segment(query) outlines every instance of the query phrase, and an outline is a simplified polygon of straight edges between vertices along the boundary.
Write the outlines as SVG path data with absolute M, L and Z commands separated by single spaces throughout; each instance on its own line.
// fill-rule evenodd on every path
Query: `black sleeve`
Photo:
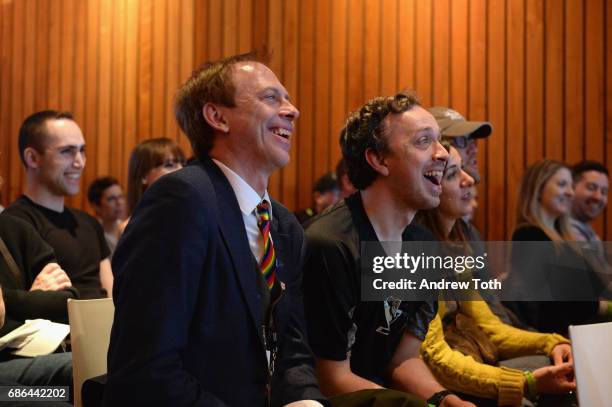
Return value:
M 71 287 L 70 289 L 58 291 L 46 291 L 38 290 L 32 291 L 4 288 L 3 293 L 7 314 L 13 319 L 22 323 L 27 319 L 34 319 L 39 318 L 51 320 L 55 322 L 68 323 L 67 304 L 67 299 L 72 298 L 78 298 L 77 290 Z
M 103 405 L 110 406 L 122 405 L 213 406 L 226 406 L 221 400 L 203 389 L 198 380 L 184 368 L 181 353 L 188 343 L 189 332 L 197 302 L 204 300 L 198 298 L 200 279 L 206 258 L 212 250 L 209 246 L 215 223 L 209 220 L 216 218 L 216 209 L 202 204 L 204 191 L 180 178 L 170 175 L 157 181 L 147 190 L 124 233 L 113 256 L 113 272 L 115 279 L 113 290 L 115 313 L 108 355 L 108 381 L 105 390 Z
M 308 336 L 315 356 L 319 358 L 340 361 L 347 359 L 349 350 L 348 335 L 353 325 L 352 314 L 359 299 L 353 294 L 359 292 L 358 282 L 352 275 L 357 272 L 355 260 L 343 242 L 333 240 L 326 235 L 312 233 L 308 230 L 307 234 L 308 240 L 308 252 L 304 270 L 304 299 Z

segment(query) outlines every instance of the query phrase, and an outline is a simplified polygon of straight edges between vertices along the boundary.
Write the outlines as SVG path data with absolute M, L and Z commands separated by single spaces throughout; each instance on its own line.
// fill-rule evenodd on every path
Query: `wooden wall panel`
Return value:
M 0 174 L 4 179 L 1 203 L 6 205 L 21 193 L 25 176 L 17 152 L 17 130 L 27 114 L 46 108 L 73 110 L 88 142 L 88 160 L 83 182 L 83 192 L 68 203 L 86 208 L 85 188 L 96 176 L 111 174 L 126 182 L 128 155 L 137 142 L 152 137 L 166 136 L 176 140 L 190 153 L 188 140 L 178 131 L 172 112 L 174 92 L 202 62 L 264 46 L 273 53 L 270 65 L 285 85 L 301 113 L 290 164 L 271 178 L 269 191 L 293 210 L 310 204 L 312 185 L 320 175 L 334 168 L 341 154 L 337 137 L 348 113 L 360 107 L 369 97 L 414 88 L 425 105 L 449 105 L 472 120 L 491 120 L 495 134 L 478 144 L 483 180 L 479 186 L 480 208 L 475 222 L 488 239 L 507 239 L 512 231 L 517 188 L 525 166 L 543 157 L 565 159 L 571 163 L 586 158 L 612 163 L 612 28 L 612 0 L 272 0 L 3 0 L 0 4 Z M 598 233 L 612 239 L 612 211 L 608 208 L 606 216 L 594 223 Z

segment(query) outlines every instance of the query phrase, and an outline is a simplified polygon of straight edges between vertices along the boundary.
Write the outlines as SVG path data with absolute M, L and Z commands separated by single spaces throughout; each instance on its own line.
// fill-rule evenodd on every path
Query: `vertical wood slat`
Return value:
M 85 175 L 82 187 L 84 190 L 88 184 L 96 178 L 97 174 L 97 162 L 100 154 L 97 150 L 97 136 L 99 96 L 98 77 L 99 69 L 99 6 L 98 1 L 88 1 L 86 4 L 86 34 L 83 39 L 86 45 L 85 80 L 84 88 L 85 96 L 84 116 L 81 123 L 85 138 L 87 147 L 87 163 L 85 169 Z
M 224 57 L 236 54 L 238 47 L 238 16 L 238 7 L 237 0 L 223 0 L 222 5 L 223 25 L 222 56 Z
M 563 58 L 564 36 L 564 29 L 563 25 L 564 11 L 557 1 L 545 0 L 545 7 L 545 101 L 545 136 L 544 155 L 550 158 L 563 159 L 563 134 L 564 90 L 565 62 Z
M 380 22 L 381 18 L 381 9 L 379 0 L 365 0 L 365 4 L 363 12 L 364 16 L 364 41 L 363 62 L 364 66 L 361 84 L 364 94 L 364 101 L 368 100 L 374 97 L 381 95 L 380 79 L 382 71 L 381 68 L 381 26 Z
M 506 148 L 506 199 L 508 208 L 506 216 L 506 230 L 510 233 L 515 225 L 514 209 L 516 206 L 518 189 L 523 171 L 525 160 L 525 112 L 524 108 L 525 94 L 525 24 L 524 15 L 525 11 L 523 1 L 512 1 L 507 3 L 507 25 L 506 30 L 507 40 L 507 55 L 506 98 L 507 119 Z
M 123 94 L 122 98 L 124 102 L 124 113 L 123 124 L 121 130 L 122 157 L 128 157 L 137 142 L 138 122 L 138 98 L 139 94 L 138 83 L 139 57 L 139 52 L 133 52 L 139 49 L 139 41 L 138 37 L 139 31 L 138 17 L 140 12 L 139 3 L 135 2 L 127 2 L 125 13 L 126 29 L 124 71 L 125 69 Z M 120 169 L 114 174 L 119 174 L 118 179 L 123 180 L 127 179 L 128 165 L 128 160 L 124 158 L 120 162 Z
M 398 10 L 398 43 L 401 44 L 398 48 L 398 88 L 404 90 L 414 90 L 416 87 L 414 62 L 415 58 L 415 34 L 416 30 L 415 17 L 415 0 L 399 1 Z
M 489 119 L 486 109 L 487 93 L 487 60 L 488 56 L 486 23 L 487 7 L 485 0 L 471 0 L 468 9 L 468 67 L 468 106 L 467 117 L 471 120 L 482 120 Z M 485 141 L 478 141 L 478 159 L 484 180 L 478 186 L 478 193 L 479 209 L 475 215 L 475 224 L 484 236 L 490 237 L 487 221 L 488 199 L 487 188 L 496 182 L 491 178 L 488 163 L 488 146 L 493 138 L 498 137 L 498 123 L 493 123 L 493 134 Z
M 605 9 L 603 0 L 593 0 L 585 3 L 585 21 L 589 21 L 585 26 L 585 63 L 584 70 L 585 74 L 584 91 L 585 104 L 584 127 L 585 156 L 599 162 L 604 162 L 605 152 L 605 139 L 601 137 L 594 137 L 590 135 L 605 135 L 605 100 L 604 95 L 605 89 L 604 62 L 605 42 L 600 40 L 605 36 L 604 27 Z M 604 233 L 604 216 L 600 216 L 593 223 L 593 227 L 600 236 Z
M 299 87 L 300 82 L 298 74 L 299 30 L 299 4 L 297 0 L 288 0 L 284 3 L 283 24 L 283 41 L 282 45 L 283 49 L 283 78 L 285 86 L 287 90 L 294 100 L 300 100 Z M 291 156 L 289 164 L 282 170 L 281 185 L 281 194 L 283 202 L 290 208 L 297 208 L 297 193 L 298 171 L 297 173 L 298 153 L 295 144 L 291 150 Z M 299 141 L 301 135 L 298 131 L 297 137 Z M 309 137 L 305 133 L 303 137 Z M 295 143 L 295 139 L 291 142 Z
M 418 25 L 415 36 L 416 56 L 414 63 L 416 66 L 416 76 L 415 89 L 422 103 L 426 106 L 431 106 L 432 102 L 432 41 L 432 0 L 417 0 L 415 10 L 415 21 Z
M 331 109 L 330 114 L 330 123 L 329 130 L 330 134 L 331 164 L 334 169 L 341 156 L 339 141 L 339 134 L 341 129 L 344 125 L 348 109 L 346 102 L 347 86 L 347 0 L 338 0 L 331 3 L 331 21 L 333 21 L 331 29 L 331 45 L 330 90 L 329 101 Z
M 163 132 L 164 136 L 178 142 L 179 135 L 173 113 L 173 99 L 175 91 L 179 85 L 180 43 L 180 13 L 179 9 L 180 5 L 180 1 L 170 1 L 167 3 L 166 18 L 166 24 L 167 28 L 166 35 L 166 70 L 164 83 L 166 87 L 164 104 L 165 126 Z
M 269 6 L 266 11 L 268 12 L 267 19 L 269 22 L 267 29 L 267 37 L 265 41 L 271 53 L 270 67 L 287 87 L 287 85 L 284 79 L 283 70 L 283 27 L 281 15 L 283 14 L 283 9 L 281 0 L 269 0 L 268 4 Z M 278 199 L 282 199 L 281 186 L 282 171 L 276 171 L 270 178 L 268 188 L 270 194 Z M 291 97 L 294 102 L 297 96 L 289 91 Z M 257 29 L 261 33 L 262 28 Z
M 565 152 L 564 157 L 567 162 L 574 163 L 580 160 L 584 155 L 584 102 L 583 75 L 584 49 L 583 2 L 579 0 L 566 0 L 566 6 L 565 21 L 566 25 L 565 38 L 565 107 L 565 137 L 564 142 Z
M 487 153 L 487 178 L 490 182 L 487 186 L 487 200 L 488 204 L 486 208 L 487 236 L 493 236 L 506 237 L 506 204 L 504 184 L 495 181 L 505 179 L 504 157 L 505 153 L 505 100 L 504 89 L 506 60 L 505 59 L 505 37 L 504 0 L 491 0 L 488 4 L 487 14 L 488 22 L 489 49 L 487 57 L 488 77 L 488 94 L 489 106 L 488 119 L 496 125 L 496 133 L 487 140 L 488 144 Z M 507 203 L 511 206 L 515 203 Z
M 113 24 L 112 17 L 112 5 L 108 2 L 100 1 L 98 10 L 100 22 L 100 40 L 98 80 L 98 114 L 96 147 L 94 151 L 98 158 L 96 168 L 96 174 L 101 175 L 110 174 L 110 166 L 111 156 L 110 143 L 111 129 L 110 125 L 111 121 L 111 107 L 112 101 L 111 97 L 112 65 L 112 28 Z
M 612 44 L 612 0 L 606 0 L 605 5 L 605 39 L 604 43 L 607 44 L 605 59 L 606 68 L 605 101 L 606 116 L 605 125 L 605 162 L 608 167 L 612 164 L 612 47 L 609 46 Z M 612 240 L 612 205 L 608 203 L 605 215 L 606 225 L 605 232 L 601 239 L 605 240 Z
M 397 62 L 398 58 L 398 35 L 397 37 L 398 28 L 397 24 L 398 18 L 398 2 L 395 0 L 383 0 L 381 4 L 380 13 L 380 59 L 380 94 L 385 95 L 392 95 L 396 93 L 400 90 L 397 85 L 399 67 Z
M 330 131 L 330 96 L 335 95 L 330 89 L 331 81 L 330 73 L 332 64 L 330 59 L 331 41 L 330 32 L 332 23 L 331 14 L 331 4 L 324 0 L 316 0 L 314 26 L 315 35 L 314 74 L 314 93 L 313 100 L 314 104 L 313 131 L 313 143 L 314 155 L 313 162 L 314 180 L 332 168 L 330 149 L 334 138 Z
M 202 63 L 198 61 L 194 61 L 194 29 L 195 25 L 194 16 L 194 9 L 195 7 L 194 0 L 182 0 L 181 3 L 180 29 L 181 33 L 180 42 L 180 56 L 179 73 L 176 85 L 172 92 L 171 116 L 177 133 L 179 138 L 179 144 L 183 149 L 188 158 L 193 155 L 189 141 L 185 135 L 181 133 L 174 117 L 174 107 L 173 109 L 174 96 L 178 87 L 185 82 L 195 68 Z
M 153 27 L 152 22 L 153 0 L 142 0 L 139 5 L 138 24 L 138 50 L 136 54 L 138 59 L 137 63 L 138 69 L 138 104 L 137 127 L 137 141 L 152 137 L 152 91 L 153 41 L 152 37 Z
M 300 79 L 298 83 L 298 104 L 301 114 L 301 119 L 297 122 L 298 136 L 293 142 L 292 152 L 297 160 L 297 185 L 301 186 L 297 189 L 297 207 L 304 208 L 310 206 L 312 198 L 311 187 L 313 181 L 314 155 L 313 136 L 314 104 L 314 39 L 314 30 L 315 18 L 314 2 L 298 2 L 298 22 L 299 26 L 298 30 L 299 40 L 297 44 L 298 54 L 298 70 Z
M 432 73 L 432 98 L 431 102 L 432 106 L 450 106 L 450 74 L 449 70 L 450 52 L 450 4 L 449 0 L 435 0 L 432 4 L 432 19 L 433 23 L 432 32 L 432 56 L 433 60 Z
M 12 32 L 13 37 L 12 46 L 11 75 L 11 97 L 10 106 L 11 114 L 9 138 L 11 146 L 17 146 L 17 133 L 22 121 L 25 117 L 23 109 L 23 69 L 24 47 L 24 32 L 27 26 L 25 23 L 25 2 L 16 2 L 13 7 Z M 13 200 L 18 196 L 18 192 L 21 188 L 23 171 L 12 170 L 6 174 L 5 179 L 9 185 L 10 199 Z M 17 168 L 14 166 L 15 160 L 11 158 L 11 169 Z
M 526 73 L 526 91 L 524 103 L 525 107 L 526 129 L 526 155 L 527 165 L 531 164 L 541 158 L 544 153 L 544 59 L 544 0 L 526 1 Z
M 468 53 L 469 49 L 468 45 L 468 14 L 469 10 L 468 5 L 468 0 L 454 0 L 450 2 L 451 11 L 450 9 L 450 61 L 449 65 L 450 73 L 450 105 L 464 116 L 468 116 L 468 72 L 469 66 Z
M 2 203 L 4 205 L 13 200 L 21 188 L 20 184 L 14 190 L 9 176 L 13 172 L 19 175 L 22 171 L 20 164 L 15 162 L 17 148 L 12 143 L 13 139 L 11 135 L 12 126 L 7 124 L 11 123 L 12 105 L 12 66 L 11 62 L 12 58 L 12 49 L 13 37 L 12 33 L 13 25 L 13 13 L 14 7 L 13 3 L 6 3 L 0 3 L 0 124 L 0 167 L 0 176 L 2 180 L 0 187 Z
M 364 9 L 364 4 L 363 0 L 348 0 L 347 13 L 348 37 L 350 44 L 347 51 L 347 96 L 348 110 L 353 111 L 359 108 L 364 102 L 364 89 L 363 85 L 364 69 L 364 31 L 363 27 L 364 21 L 363 17 Z
M 167 21 L 166 20 L 167 0 L 154 0 L 152 3 L 152 28 L 153 32 L 152 39 L 153 43 L 152 50 L 152 83 L 151 102 L 152 134 L 145 138 L 160 137 L 164 136 L 166 116 L 166 75 L 167 63 L 171 63 L 174 61 L 169 61 L 166 54 L 167 48 L 166 43 L 167 39 L 166 28 Z

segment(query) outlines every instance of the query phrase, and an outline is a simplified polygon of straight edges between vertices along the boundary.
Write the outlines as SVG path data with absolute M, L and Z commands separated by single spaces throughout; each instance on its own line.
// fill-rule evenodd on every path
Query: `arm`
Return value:
M 419 350 L 421 346 L 421 341 L 410 332 L 406 330 L 394 354 L 389 367 L 389 380 L 393 389 L 399 390 L 413 394 L 425 400 L 429 399 L 436 393 L 444 390 L 444 387 L 438 382 L 424 362 L 419 356 Z M 463 401 L 456 395 L 448 395 L 443 400 L 440 406 L 467 407 L 476 407 L 471 403 Z
M 201 276 L 205 266 L 216 224 L 210 220 L 216 218 L 216 202 L 208 202 L 203 206 L 204 194 L 214 195 L 210 184 L 203 181 L 196 186 L 178 177 L 170 175 L 159 180 L 149 188 L 113 256 L 115 314 L 108 355 L 108 378 L 103 404 L 109 406 L 124 405 L 225 406 L 218 398 L 203 389 L 198 379 L 190 374 L 184 367 L 182 353 L 189 343 L 190 328 L 198 301 L 203 301 L 198 296 Z
M 317 359 L 316 364 L 316 369 L 317 373 L 323 393 L 330 397 L 366 389 L 376 389 L 382 387 L 377 384 L 361 377 L 352 372 L 350 366 L 350 360 L 337 361 L 322 359 Z
M 501 367 L 495 367 L 476 362 L 472 357 L 466 356 L 450 348 L 444 339 L 441 317 L 438 315 L 432 321 L 420 351 L 423 359 L 442 384 L 452 390 L 459 391 L 479 397 L 497 399 L 500 405 L 519 405 L 522 399 L 525 379 L 521 371 Z
M 108 257 L 100 262 L 100 279 L 102 287 L 106 290 L 108 297 L 112 297 L 113 278 L 110 259 Z
M 563 344 L 569 344 L 569 340 L 557 334 L 546 334 L 522 330 L 503 323 L 499 318 L 492 313 L 485 301 L 462 301 L 460 306 L 463 313 L 471 317 L 497 347 L 500 354 L 500 358 L 505 359 L 521 356 L 540 354 L 547 355 L 551 355 L 552 350 L 558 345 Z

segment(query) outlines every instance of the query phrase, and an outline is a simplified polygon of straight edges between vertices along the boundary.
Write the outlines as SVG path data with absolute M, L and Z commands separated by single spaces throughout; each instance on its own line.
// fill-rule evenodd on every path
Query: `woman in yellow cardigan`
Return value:
M 552 358 L 554 365 L 538 368 L 531 372 L 485 364 L 477 361 L 472 357 L 452 349 L 445 339 L 442 319 L 447 313 L 447 303 L 441 302 L 437 316 L 431 323 L 426 337 L 421 348 L 421 355 L 442 385 L 452 390 L 480 398 L 494 400 L 501 406 L 521 406 L 523 398 L 536 399 L 539 394 L 567 394 L 575 388 L 572 365 L 571 348 L 568 340 L 558 334 L 546 334 L 524 331 L 503 323 L 491 311 L 485 301 L 477 301 L 463 301 L 449 304 L 459 308 L 462 315 L 472 320 L 481 332 L 497 350 L 499 360 L 507 359 L 530 355 L 546 355 Z M 439 207 L 433 210 L 421 212 L 417 216 L 417 220 L 432 231 L 440 240 L 466 242 L 462 226 L 458 220 L 470 212 L 471 191 L 474 181 L 462 168 L 460 154 L 453 148 L 445 144 L 449 152 L 449 161 L 442 180 L 443 190 Z M 566 403 L 557 399 L 554 406 L 560 407 Z

